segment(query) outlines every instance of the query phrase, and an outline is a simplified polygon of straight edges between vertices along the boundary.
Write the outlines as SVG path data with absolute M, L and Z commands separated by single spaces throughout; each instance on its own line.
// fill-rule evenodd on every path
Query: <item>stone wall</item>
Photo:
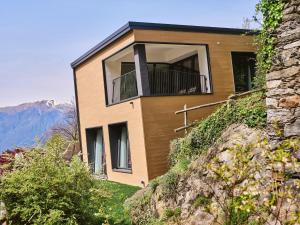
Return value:
M 282 135 L 286 137 L 296 136 L 300 136 L 300 0 L 287 0 L 284 7 L 283 16 L 283 20 L 279 27 L 277 28 L 275 36 L 277 37 L 277 42 L 275 46 L 275 49 L 277 53 L 274 57 L 273 64 L 270 71 L 267 75 L 267 97 L 266 101 L 268 109 L 268 120 L 270 136 L 274 140 L 279 139 L 278 130 L 283 130 Z M 279 125 L 280 129 L 274 128 L 274 124 Z

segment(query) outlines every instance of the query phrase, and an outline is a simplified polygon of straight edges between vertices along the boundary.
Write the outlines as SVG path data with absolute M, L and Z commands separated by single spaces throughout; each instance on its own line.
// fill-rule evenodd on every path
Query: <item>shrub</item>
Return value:
M 157 224 L 157 220 L 153 215 L 153 211 L 151 207 L 151 200 L 153 192 L 153 189 L 150 187 L 146 187 L 146 188 L 139 191 L 132 197 L 125 201 L 124 206 L 126 211 L 130 216 L 130 217 L 134 224 L 141 225 Z
M 162 190 L 162 196 L 165 198 L 171 198 L 176 194 L 176 190 L 179 177 L 179 173 L 171 169 L 166 174 L 162 176 L 160 183 Z
M 233 104 L 225 104 L 218 108 L 215 112 L 205 119 L 197 123 L 196 127 L 191 130 L 186 137 L 174 140 L 171 144 L 171 150 L 169 158 L 170 160 L 171 166 L 173 166 L 180 161 L 189 161 L 210 147 L 221 135 L 224 129 L 234 123 L 243 123 L 251 127 L 265 127 L 266 123 L 266 110 L 263 92 L 257 92 L 247 97 L 239 99 Z
M 208 210 L 209 207 L 212 202 L 211 197 L 212 196 L 208 197 L 207 197 L 203 195 L 198 195 L 196 199 L 194 201 L 192 205 L 194 209 L 196 209 L 201 206 Z
M 91 224 L 92 212 L 94 209 L 90 206 L 89 201 L 91 197 L 92 178 L 86 166 L 76 157 L 68 164 L 64 160 L 62 155 L 65 145 L 64 141 L 57 135 L 48 141 L 45 146 L 39 146 L 27 153 L 23 158 L 19 158 L 14 164 L 15 168 L 12 172 L 4 174 L 0 181 L 0 190 L 1 188 L 0 199 L 5 203 L 8 213 L 8 218 L 11 223 L 15 225 L 32 224 L 58 224 Z
M 162 221 L 166 221 L 171 218 L 175 218 L 179 217 L 181 213 L 181 209 L 180 208 L 170 209 L 172 208 L 167 208 L 164 212 L 162 219 Z

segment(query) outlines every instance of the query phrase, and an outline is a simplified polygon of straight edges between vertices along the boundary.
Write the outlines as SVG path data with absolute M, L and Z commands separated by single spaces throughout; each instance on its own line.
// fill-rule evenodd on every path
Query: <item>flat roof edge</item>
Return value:
M 123 26 L 88 51 L 70 64 L 73 69 L 77 66 L 100 51 L 104 48 L 130 31 L 135 29 L 146 30 L 159 30 L 172 31 L 193 32 L 211 33 L 228 34 L 239 34 L 254 35 L 258 33 L 258 31 L 247 29 L 232 28 L 214 27 L 201 26 L 187 25 L 165 24 L 156 23 L 134 22 L 129 22 Z

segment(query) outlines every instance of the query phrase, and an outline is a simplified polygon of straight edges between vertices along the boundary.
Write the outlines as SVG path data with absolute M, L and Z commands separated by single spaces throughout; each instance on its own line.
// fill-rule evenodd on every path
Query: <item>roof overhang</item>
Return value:
M 254 35 L 258 32 L 253 30 L 247 29 L 230 28 L 216 27 L 196 26 L 188 25 L 183 25 L 165 24 L 155 23 L 133 22 L 129 22 L 123 26 L 116 31 L 101 42 L 71 63 L 71 67 L 74 68 L 81 64 L 83 62 L 97 53 L 113 42 L 126 34 L 132 30 L 161 30 L 168 31 L 191 32 L 210 33 L 225 34 L 233 34 L 240 35 L 238 34 Z

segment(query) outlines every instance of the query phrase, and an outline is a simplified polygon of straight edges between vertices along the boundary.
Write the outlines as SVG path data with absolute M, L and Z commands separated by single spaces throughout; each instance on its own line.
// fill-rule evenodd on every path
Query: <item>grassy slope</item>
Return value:
M 120 225 L 127 225 L 131 224 L 129 219 L 127 215 L 124 210 L 123 204 L 125 200 L 133 195 L 136 191 L 140 189 L 139 187 L 131 186 L 114 182 L 104 180 L 100 180 L 95 182 L 95 190 L 105 195 L 104 198 L 98 201 L 99 203 L 99 216 L 102 220 L 106 220 L 109 224 Z

